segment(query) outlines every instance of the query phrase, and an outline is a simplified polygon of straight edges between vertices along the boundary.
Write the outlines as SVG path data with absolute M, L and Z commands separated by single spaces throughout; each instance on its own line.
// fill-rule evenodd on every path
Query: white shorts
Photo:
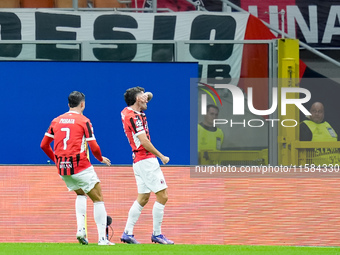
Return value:
M 96 184 L 100 181 L 95 171 L 94 170 L 93 166 L 90 166 L 90 167 L 84 170 L 79 173 L 73 175 L 69 175 L 59 176 L 64 180 L 70 192 L 75 190 L 82 189 L 86 194 L 92 190 Z
M 158 160 L 155 158 L 149 158 L 137 162 L 133 164 L 133 168 L 136 180 L 138 191 L 139 194 L 143 194 L 152 192 L 157 193 L 157 192 L 167 188 L 167 187 L 164 176 L 161 170 Z

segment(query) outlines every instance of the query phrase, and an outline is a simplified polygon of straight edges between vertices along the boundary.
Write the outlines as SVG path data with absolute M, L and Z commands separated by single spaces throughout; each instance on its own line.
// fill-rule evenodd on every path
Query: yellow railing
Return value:
M 340 165 L 340 142 L 304 142 L 296 141 L 291 143 L 289 147 L 291 154 L 290 159 L 285 165 L 294 165 L 298 166 L 311 165 L 321 166 Z M 248 165 L 268 165 L 268 149 L 261 150 L 241 150 L 219 151 L 205 151 L 199 152 L 199 164 L 204 165 L 233 165 L 237 166 Z
M 268 149 L 264 149 L 262 150 L 241 150 L 219 151 L 203 151 L 199 153 L 199 161 L 201 165 L 217 165 L 215 164 L 224 165 L 262 165 L 268 165 Z
M 303 142 L 297 141 L 291 143 L 291 154 L 292 152 L 291 159 L 291 164 L 296 165 L 314 164 L 315 165 L 324 165 L 324 164 L 328 165 L 332 164 L 333 165 L 337 164 L 340 165 L 340 142 Z
M 279 39 L 278 42 L 278 67 L 279 105 L 278 103 L 279 111 L 279 118 L 281 122 L 284 119 L 291 119 L 296 120 L 299 124 L 299 112 L 295 105 L 287 105 L 286 111 L 286 115 L 281 115 L 281 88 L 294 88 L 299 87 L 299 41 L 296 39 Z M 298 133 L 297 129 L 289 127 L 284 127 L 279 124 L 278 133 L 278 163 L 284 165 L 288 165 L 291 160 L 290 156 L 291 156 L 289 145 L 292 142 L 298 140 Z M 286 98 L 295 99 L 299 99 L 299 93 L 289 93 Z

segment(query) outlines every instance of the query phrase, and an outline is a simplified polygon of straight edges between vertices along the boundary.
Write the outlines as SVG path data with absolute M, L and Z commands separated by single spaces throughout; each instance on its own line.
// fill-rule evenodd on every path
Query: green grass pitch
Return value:
M 291 255 L 332 255 L 340 254 L 340 247 L 302 247 L 280 246 L 254 246 L 232 245 L 170 245 L 148 244 L 135 245 L 121 244 L 117 244 L 114 246 L 98 246 L 97 244 L 81 245 L 77 243 L 72 244 L 68 243 L 0 243 L 0 254 L 3 255 L 53 255 L 57 254 L 64 255 L 110 255 L 114 254 L 127 255 L 137 255 L 141 254 L 150 255 L 173 255 L 171 254 L 180 255 L 204 255 L 208 254 L 221 255 L 274 255 L 278 254 Z

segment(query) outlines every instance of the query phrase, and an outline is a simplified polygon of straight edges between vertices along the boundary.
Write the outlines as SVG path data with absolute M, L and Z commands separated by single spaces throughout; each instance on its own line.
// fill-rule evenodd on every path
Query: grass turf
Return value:
M 112 254 L 129 255 L 137 255 L 141 254 L 150 255 L 156 255 L 161 254 L 170 255 L 174 254 L 193 255 L 207 255 L 205 254 L 224 255 L 268 255 L 282 254 L 287 255 L 318 255 L 331 254 L 333 255 L 340 254 L 340 247 L 303 247 L 281 246 L 255 246 L 233 245 L 167 245 L 145 244 L 138 245 L 118 244 L 114 246 L 99 246 L 96 244 L 83 245 L 72 243 L 0 243 L 0 255 L 13 255 L 17 254 L 24 255 L 53 255 L 57 254 L 74 255 L 100 255 Z

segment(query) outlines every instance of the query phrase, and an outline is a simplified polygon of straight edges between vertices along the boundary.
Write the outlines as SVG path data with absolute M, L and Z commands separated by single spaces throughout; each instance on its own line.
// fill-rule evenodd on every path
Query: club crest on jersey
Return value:
M 135 124 L 136 124 L 137 127 L 139 127 L 143 126 L 143 124 L 141 120 L 137 120 Z

